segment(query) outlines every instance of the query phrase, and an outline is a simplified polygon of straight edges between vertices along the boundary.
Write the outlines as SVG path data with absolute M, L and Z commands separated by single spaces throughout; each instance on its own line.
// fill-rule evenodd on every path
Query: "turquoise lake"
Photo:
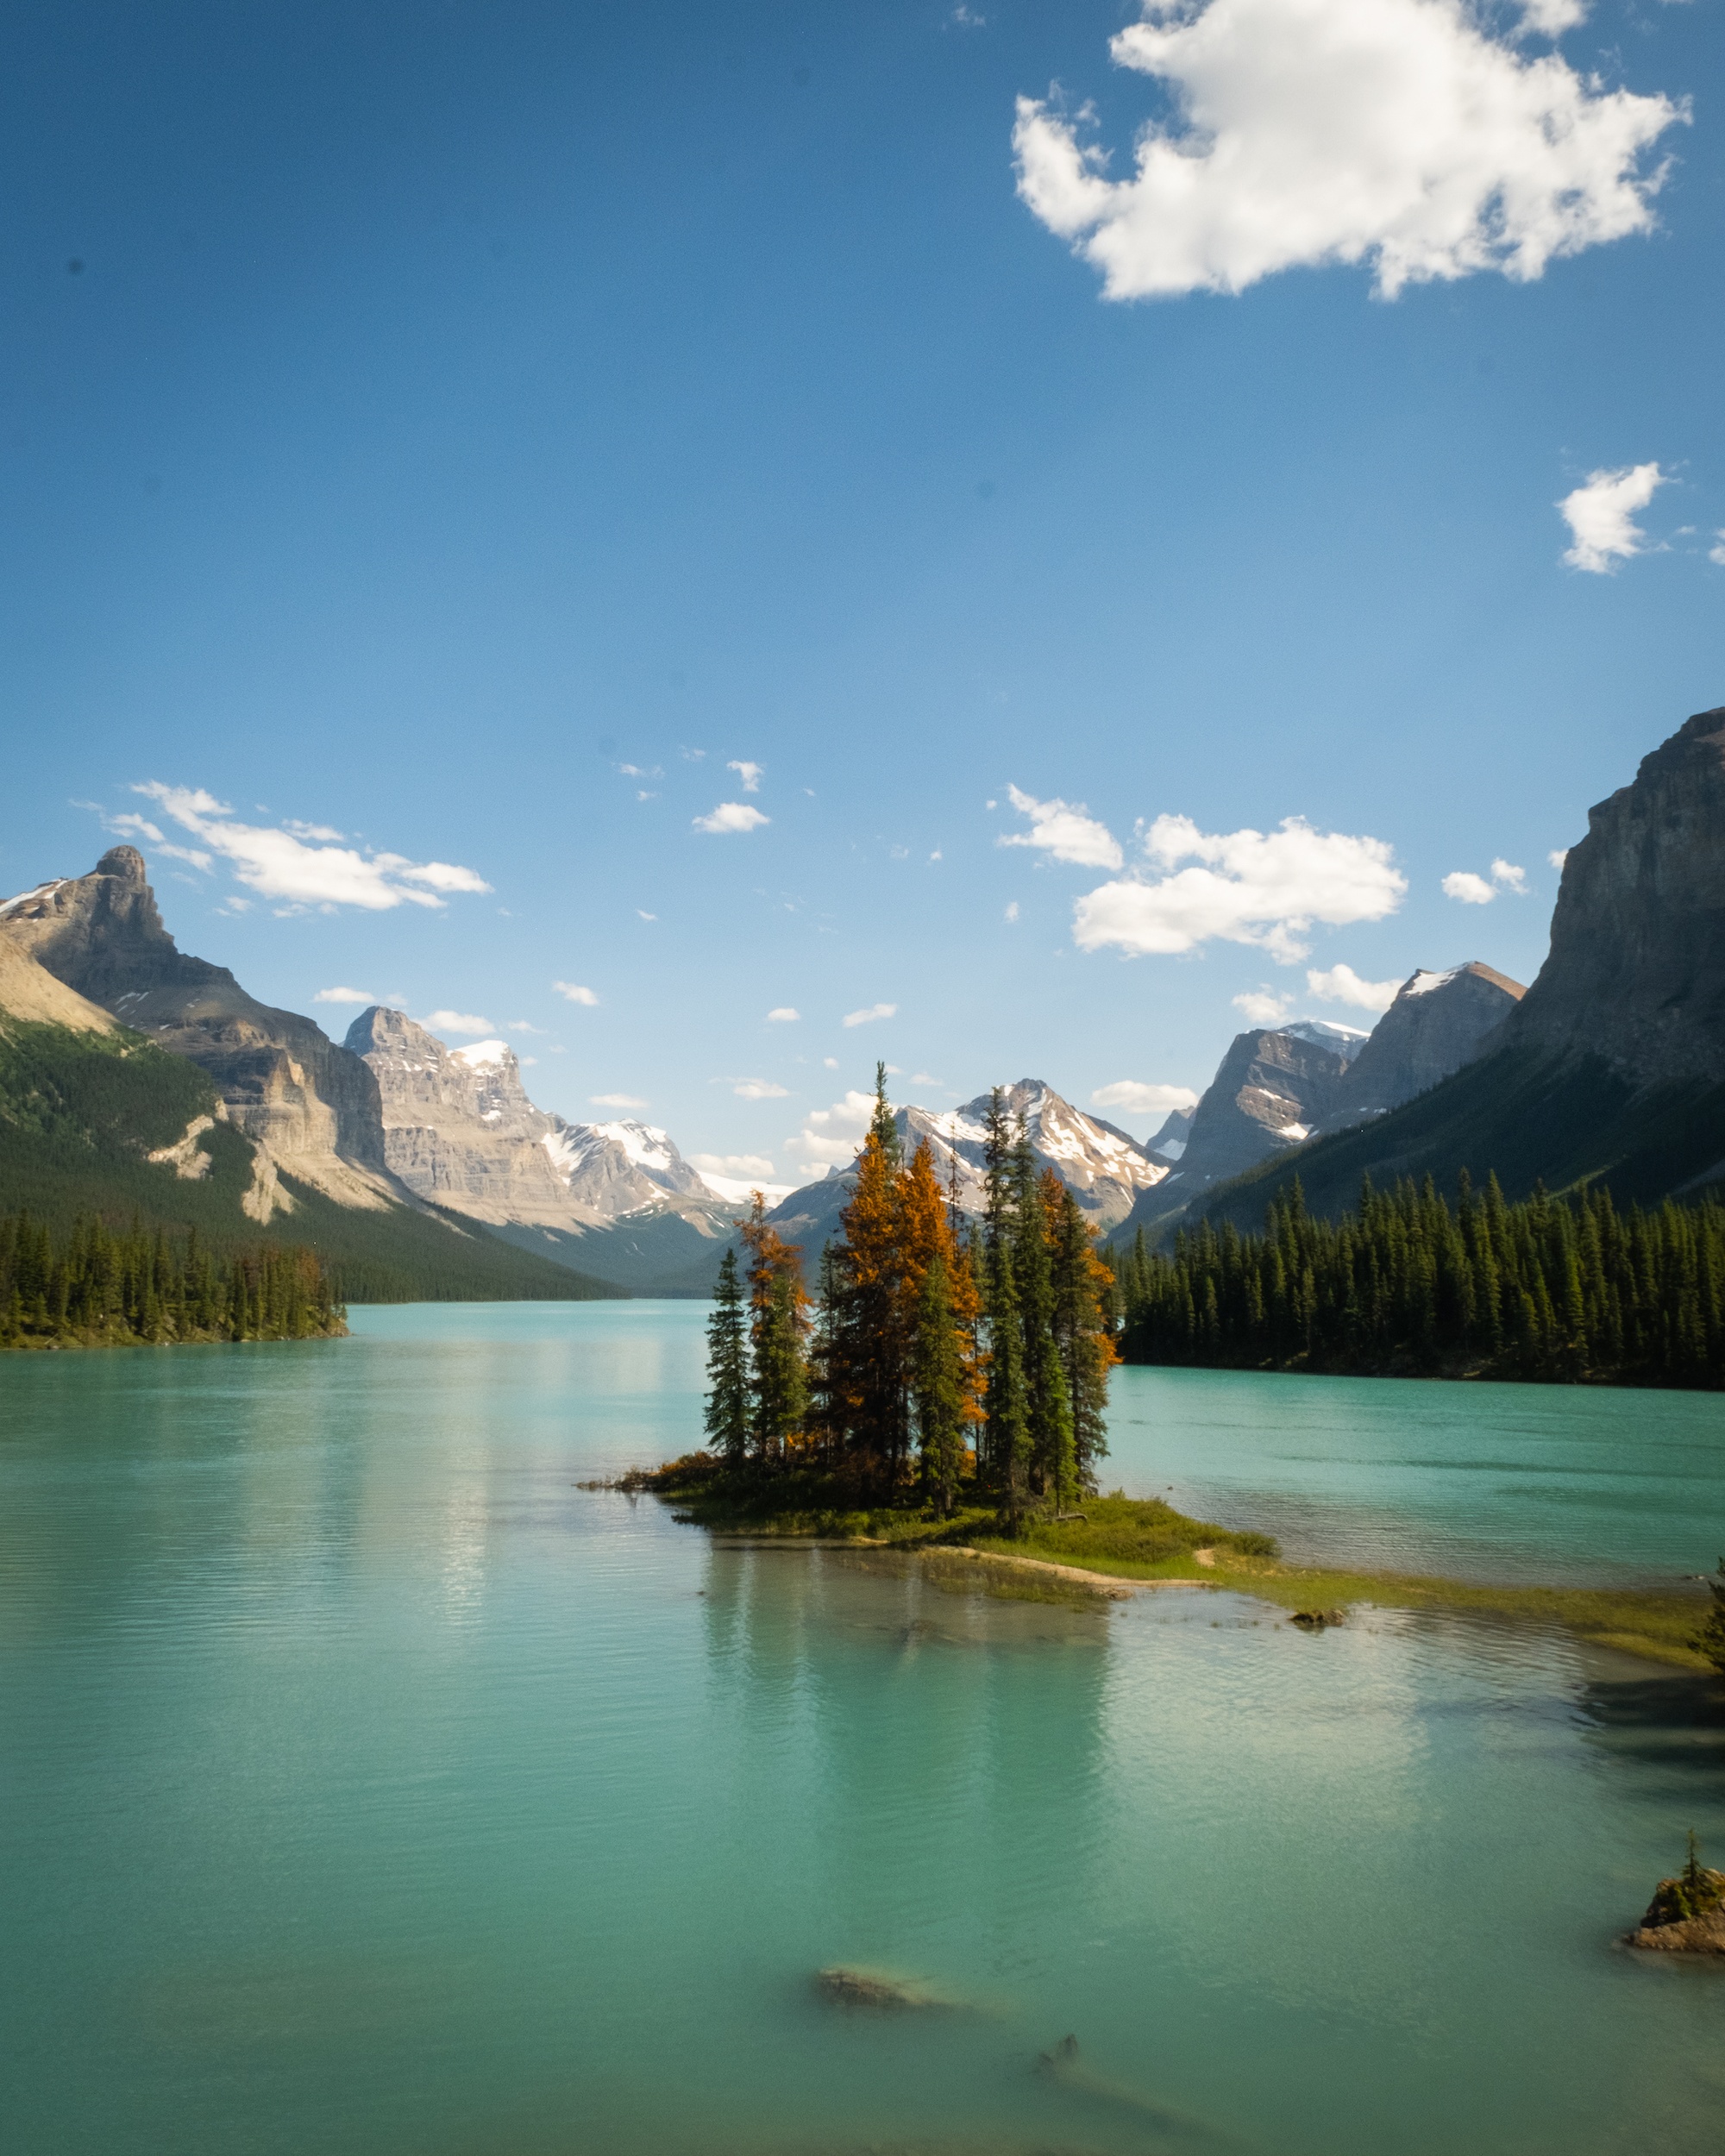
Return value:
M 1312 1639 L 1244 1598 L 1170 1590 L 1095 1612 L 940 1591 L 906 1564 L 842 1552 L 718 1549 L 654 1502 L 574 1486 L 699 1441 L 704 1307 L 643 1303 L 358 1309 L 342 1343 L 7 1357 L 0 1363 L 0 2113 L 8 2156 L 742 2156 L 742 2152 L 1261 2152 L 1261 2156 L 1550 2156 L 1720 2147 L 1725 2130 L 1725 1969 L 1647 1964 L 1613 1947 L 1694 1829 L 1725 1858 L 1725 1706 L 1718 1688 L 1533 1626 L 1379 1611 Z M 1499 1578 L 1665 1582 L 1710 1570 L 1725 1546 L 1725 1403 L 1717 1397 L 1126 1371 L 1114 1379 L 1108 1481 L 1283 1539 L 1290 1553 Z M 883 2016 L 825 2004 L 810 1977 L 836 1961 L 920 1977 L 962 2007 Z M 1037 2060 L 1070 2033 L 1082 2072 L 1056 2078 Z

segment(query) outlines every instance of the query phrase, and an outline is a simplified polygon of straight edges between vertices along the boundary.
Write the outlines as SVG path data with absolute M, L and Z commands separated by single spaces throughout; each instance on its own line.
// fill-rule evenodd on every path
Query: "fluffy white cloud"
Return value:
M 896 1015 L 898 1008 L 896 1003 L 879 1002 L 874 1006 L 851 1012 L 844 1017 L 842 1023 L 845 1028 L 851 1028 L 876 1020 L 889 1018 Z
M 1012 901 L 1004 908 L 1003 919 L 1007 924 L 1014 924 L 1019 920 L 1020 909 L 1018 901 Z
M 1091 1104 L 1102 1107 L 1114 1107 L 1138 1113 L 1164 1113 L 1189 1110 L 1196 1106 L 1198 1095 L 1192 1088 L 1171 1085 L 1126 1081 L 1111 1082 L 1092 1091 Z
M 697 1152 L 686 1156 L 699 1172 L 734 1178 L 761 1177 L 770 1178 L 775 1173 L 775 1164 L 769 1156 L 758 1154 L 731 1155 L 723 1156 Z
M 1151 122 L 1138 135 L 1132 176 L 1109 179 L 1107 153 L 1080 140 L 1090 108 L 1070 118 L 1051 102 L 1019 98 L 1014 137 L 1020 195 L 1038 219 L 1102 272 L 1107 296 L 1120 299 L 1207 290 L 1233 292 L 1294 266 L 1371 262 L 1380 294 L 1393 298 L 1405 284 L 1494 269 L 1518 280 L 1538 278 L 1550 260 L 1650 228 L 1664 167 L 1647 168 L 1646 152 L 1687 110 L 1663 97 L 1608 91 L 1552 53 L 1528 57 L 1491 33 L 1463 0 L 1147 0 L 1143 18 L 1110 41 L 1114 63 L 1157 79 L 1178 114 L 1172 124 Z M 1564 0 L 1532 0 L 1523 24 L 1548 30 L 1565 12 Z
M 1612 573 L 1616 562 L 1645 551 L 1646 533 L 1634 522 L 1634 513 L 1647 507 L 1657 489 L 1669 479 L 1656 461 L 1629 467 L 1597 470 L 1556 505 L 1571 530 L 1572 542 L 1562 559 L 1578 570 L 1599 574 Z
M 788 1098 L 787 1088 L 773 1081 L 755 1078 L 731 1081 L 733 1092 L 737 1097 L 749 1100 Z
M 1292 1007 L 1294 1000 L 1291 994 L 1277 993 L 1266 988 L 1259 991 L 1242 993 L 1231 999 L 1233 1005 L 1252 1025 L 1268 1026 L 1278 1024 Z
M 361 852 L 349 846 L 322 842 L 342 836 L 319 825 L 260 827 L 236 820 L 230 808 L 201 789 L 171 787 L 153 780 L 131 790 L 156 802 L 167 818 L 201 841 L 197 853 L 162 844 L 162 849 L 208 869 L 212 856 L 228 859 L 239 882 L 264 896 L 285 900 L 289 907 L 314 905 L 328 910 L 348 905 L 367 910 L 389 910 L 405 902 L 437 909 L 445 903 L 442 893 L 486 893 L 492 887 L 471 869 L 443 862 L 416 863 L 393 852 Z M 135 820 L 146 832 L 155 830 L 141 818 Z
M 1443 877 L 1441 886 L 1446 895 L 1464 904 L 1487 905 L 1505 891 L 1517 896 L 1527 896 L 1525 869 L 1497 856 L 1490 864 L 1490 880 L 1471 872 L 1454 872 Z
M 599 1000 L 595 993 L 586 987 L 555 980 L 552 984 L 553 991 L 574 1005 L 587 1007 L 596 1007 Z
M 1547 856 L 1550 866 L 1561 872 L 1566 861 L 1568 849 L 1552 849 Z
M 650 1105 L 645 1098 L 619 1092 L 590 1096 L 591 1104 L 613 1108 L 642 1109 Z
M 792 1006 L 778 1006 L 768 1011 L 766 1022 L 772 1023 L 787 1023 L 800 1022 L 800 1012 Z
M 344 986 L 317 990 L 313 999 L 314 1003 L 341 1006 L 371 1006 L 385 1000 L 367 992 Z
M 495 1030 L 489 1019 L 482 1016 L 446 1009 L 433 1012 L 417 1022 L 428 1031 L 438 1035 L 455 1034 L 477 1037 L 491 1035 Z
M 872 1094 L 852 1089 L 830 1108 L 812 1111 L 806 1116 L 802 1131 L 785 1144 L 784 1150 L 811 1165 L 848 1167 L 861 1146 L 873 1115 L 875 1103 Z
M 524 1019 L 505 1022 L 503 1030 L 508 1032 L 526 1035 L 543 1036 L 546 1031 L 528 1021 Z
M 1003 846 L 1030 847 L 1046 851 L 1057 860 L 1092 868 L 1119 868 L 1124 861 L 1120 847 L 1103 824 L 1089 817 L 1083 805 L 1070 805 L 1059 799 L 1041 802 L 1012 785 L 1007 791 L 1013 808 L 1031 819 L 1032 828 L 1028 832 L 1001 835 L 996 843 Z
M 694 828 L 708 833 L 745 833 L 768 824 L 771 819 L 751 805 L 729 802 L 719 804 L 708 816 L 693 818 Z
M 1289 818 L 1269 835 L 1247 828 L 1228 834 L 1206 835 L 1186 816 L 1157 817 L 1145 839 L 1145 855 L 1170 873 L 1154 880 L 1135 874 L 1099 887 L 1076 901 L 1074 940 L 1086 951 L 1113 946 L 1133 955 L 1182 953 L 1214 938 L 1260 946 L 1280 963 L 1295 963 L 1309 954 L 1302 938 L 1315 921 L 1337 925 L 1381 918 L 1395 911 L 1408 887 L 1386 843 L 1374 838 L 1317 831 L 1302 818 Z
M 1397 980 L 1374 981 L 1364 980 L 1344 962 L 1327 970 L 1308 969 L 1307 975 L 1308 990 L 1319 999 L 1378 1012 L 1387 1010 L 1396 996 L 1401 984 Z
M 1725 567 L 1725 529 L 1722 529 L 1716 535 L 1718 542 L 1709 550 L 1708 559 L 1716 565 Z
M 744 792 L 752 793 L 759 792 L 760 781 L 765 768 L 751 761 L 743 760 L 729 761 L 726 768 L 738 774 Z

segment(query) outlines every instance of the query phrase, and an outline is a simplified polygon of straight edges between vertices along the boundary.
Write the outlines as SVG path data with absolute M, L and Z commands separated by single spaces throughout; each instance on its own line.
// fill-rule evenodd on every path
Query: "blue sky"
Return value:
M 9 890 L 87 868 L 116 830 L 138 835 L 179 942 L 340 1035 L 352 1010 L 314 999 L 348 987 L 517 1030 L 535 1098 L 573 1117 L 641 1110 L 690 1150 L 799 1180 L 845 1142 L 841 1102 L 886 1057 L 900 1094 L 938 1104 L 1030 1073 L 1145 1131 L 1166 1087 L 1201 1087 L 1250 1006 L 1371 1024 L 1339 991 L 1478 956 L 1527 981 L 1542 959 L 1559 849 L 1687 713 L 1722 701 L 1725 97 L 1718 0 L 1463 12 L 1453 0 L 1214 0 L 1140 18 L 1136 4 L 619 6 L 66 4 L 12 13 L 4 34 L 0 622 L 6 750 L 0 874 Z

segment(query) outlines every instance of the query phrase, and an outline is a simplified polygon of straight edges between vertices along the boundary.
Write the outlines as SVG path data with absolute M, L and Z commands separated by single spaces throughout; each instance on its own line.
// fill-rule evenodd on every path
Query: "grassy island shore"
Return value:
M 1698 1674 L 1713 1665 L 1694 1643 L 1710 1607 L 1704 1586 L 1685 1592 L 1477 1583 L 1422 1575 L 1289 1565 L 1270 1536 L 1192 1519 L 1158 1500 L 1133 1500 L 1122 1494 L 1087 1498 L 1072 1515 L 1030 1520 L 1015 1539 L 1002 1534 L 996 1507 L 960 1502 L 946 1519 L 920 1503 L 868 1504 L 831 1476 L 813 1470 L 763 1476 L 699 1453 L 624 1478 L 624 1487 L 656 1495 L 687 1520 L 718 1532 L 912 1553 L 976 1552 L 1024 1573 L 1024 1588 L 1062 1573 L 1080 1590 L 1115 1579 L 1128 1587 L 1187 1586 L 1244 1594 L 1292 1612 L 1354 1607 L 1456 1611 L 1560 1626 L 1594 1643 Z

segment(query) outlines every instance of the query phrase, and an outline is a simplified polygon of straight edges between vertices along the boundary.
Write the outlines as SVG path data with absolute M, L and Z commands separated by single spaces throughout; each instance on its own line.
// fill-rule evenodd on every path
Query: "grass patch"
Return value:
M 1711 1669 L 1692 1642 L 1709 1608 L 1705 1593 L 1671 1594 L 1622 1589 L 1477 1584 L 1435 1576 L 1292 1566 L 1281 1563 L 1272 1537 L 1190 1519 L 1158 1500 L 1132 1500 L 1120 1493 L 1084 1501 L 1082 1519 L 1033 1520 L 1018 1539 L 1005 1536 L 994 1507 L 967 1505 L 945 1520 L 914 1502 L 890 1506 L 859 1504 L 855 1490 L 817 1470 L 794 1469 L 765 1477 L 750 1470 L 731 1470 L 707 1454 L 697 1454 L 624 1479 L 626 1486 L 659 1494 L 692 1524 L 754 1535 L 845 1541 L 922 1556 L 926 1577 L 971 1592 L 986 1568 L 984 1591 L 1026 1600 L 1102 1600 L 1077 1580 L 1065 1583 L 1027 1566 L 1016 1572 L 938 1553 L 968 1547 L 1000 1557 L 1065 1565 L 1125 1581 L 1184 1582 L 1245 1594 L 1292 1611 L 1371 1604 L 1384 1608 L 1447 1609 L 1561 1626 L 1594 1643 L 1693 1672 Z

